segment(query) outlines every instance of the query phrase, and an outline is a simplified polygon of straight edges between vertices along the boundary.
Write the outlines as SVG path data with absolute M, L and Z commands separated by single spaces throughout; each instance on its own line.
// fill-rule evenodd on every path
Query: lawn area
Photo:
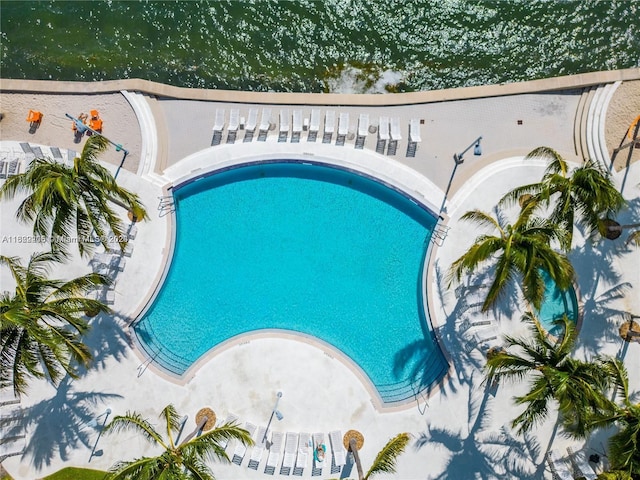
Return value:
M 51 475 L 44 478 L 43 480 L 103 480 L 107 472 L 96 470 L 79 468 L 71 467 L 67 467 Z

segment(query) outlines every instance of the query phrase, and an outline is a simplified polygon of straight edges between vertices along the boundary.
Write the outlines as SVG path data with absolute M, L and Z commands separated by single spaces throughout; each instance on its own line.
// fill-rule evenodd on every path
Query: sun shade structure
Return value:
M 203 431 L 207 431 L 211 429 L 215 426 L 216 420 L 216 414 L 210 407 L 206 407 L 199 410 L 195 418 L 196 424 L 199 424 L 201 420 L 205 417 L 207 418 L 206 422 L 202 428 Z

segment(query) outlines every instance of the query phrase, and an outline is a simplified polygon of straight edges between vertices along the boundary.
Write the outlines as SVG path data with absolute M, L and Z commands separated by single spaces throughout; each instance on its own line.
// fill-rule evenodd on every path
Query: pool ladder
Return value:
M 146 371 L 150 364 L 154 362 L 156 358 L 160 355 L 161 351 L 159 350 L 152 356 L 148 358 L 136 368 L 138 373 L 137 376 L 139 379 L 144 373 Z
M 429 406 L 428 400 L 428 396 L 425 394 L 425 390 L 418 390 L 412 384 L 412 388 L 414 391 L 414 395 L 416 402 L 418 410 L 422 416 L 426 411 Z M 420 404 L 422 400 L 422 405 Z
M 437 224 L 434 229 L 431 235 L 430 240 L 439 246 L 443 245 L 446 238 L 450 229 L 450 227 L 441 224 Z
M 168 195 L 166 196 L 159 196 L 159 206 L 158 204 L 159 217 L 162 217 L 166 215 L 175 211 L 175 206 L 174 199 L 172 195 Z

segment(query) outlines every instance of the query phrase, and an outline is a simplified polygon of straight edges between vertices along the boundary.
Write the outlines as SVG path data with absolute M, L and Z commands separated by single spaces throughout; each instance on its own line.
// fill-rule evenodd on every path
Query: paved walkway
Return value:
M 68 464 L 106 469 L 117 460 L 153 453 L 133 435 L 99 436 L 97 427 L 114 415 L 135 409 L 151 420 L 169 402 L 189 418 L 186 429 L 192 428 L 196 411 L 208 405 L 223 419 L 232 412 L 243 422 L 266 425 L 278 390 L 284 392 L 279 407 L 285 418 L 273 425 L 274 430 L 312 433 L 356 429 L 366 436 L 361 458 L 367 466 L 387 440 L 403 430 L 411 433 L 414 441 L 400 460 L 396 478 L 551 478 L 544 456 L 550 447 L 565 457 L 567 445 L 579 450 L 584 446 L 554 435 L 552 420 L 527 438 L 516 438 L 507 426 L 520 410 L 512 406 L 511 396 L 523 391 L 523 386 L 502 386 L 494 391 L 483 384 L 481 351 L 468 348 L 475 330 L 462 328 L 463 322 L 492 321 L 502 333 L 523 333 L 513 302 L 504 303 L 490 316 L 481 316 L 467 306 L 475 298 L 469 288 L 447 289 L 442 278 L 449 266 L 471 243 L 479 232 L 457 219 L 470 208 L 491 210 L 502 194 L 517 185 L 538 180 L 545 166 L 539 162 L 522 162 L 522 154 L 542 144 L 556 148 L 570 159 L 576 158 L 600 130 L 597 118 L 606 117 L 606 95 L 577 87 L 560 91 L 388 107 L 331 107 L 339 113 L 348 113 L 355 134 L 360 113 L 368 113 L 372 125 L 380 115 L 400 118 L 402 140 L 394 157 L 375 154 L 376 133 L 367 134 L 363 151 L 354 149 L 355 138 L 346 140 L 344 146 L 322 144 L 307 142 L 305 131 L 299 144 L 278 141 L 278 115 L 280 108 L 301 109 L 304 117 L 317 107 L 323 116 L 330 107 L 297 104 L 271 105 L 274 125 L 265 142 L 242 142 L 242 131 L 235 145 L 227 144 L 228 126 L 222 131 L 223 144 L 210 148 L 216 111 L 225 108 L 227 126 L 232 107 L 246 120 L 250 109 L 264 106 L 147 97 L 130 93 L 126 100 L 142 127 L 131 129 L 139 154 L 118 177 L 121 184 L 139 193 L 152 215 L 151 221 L 139 225 L 131 256 L 117 277 L 113 317 L 96 317 L 89 340 L 97 365 L 76 381 L 65 381 L 57 390 L 42 382 L 35 382 L 19 404 L 2 406 L 1 415 L 18 414 L 25 434 L 23 454 L 7 458 L 2 464 L 16 479 L 40 478 Z M 155 369 L 132 345 L 126 325 L 144 308 L 161 278 L 171 247 L 171 217 L 156 209 L 166 187 L 180 182 L 187 176 L 228 165 L 240 158 L 299 158 L 304 155 L 374 173 L 411 192 L 435 210 L 442 211 L 450 231 L 443 245 L 433 250 L 428 279 L 430 313 L 453 366 L 439 391 L 401 408 L 382 411 L 358 374 L 331 351 L 298 340 L 265 335 L 235 344 L 202 360 L 186 379 L 175 381 Z M 638 295 L 609 296 L 616 288 L 632 292 L 639 284 L 640 261 L 636 250 L 625 247 L 623 238 L 593 247 L 579 238 L 573 254 L 584 313 L 578 355 L 592 356 L 595 352 L 621 356 L 630 367 L 640 362 L 640 344 L 622 343 L 616 331 L 624 312 L 636 314 L 640 309 Z M 2 203 L 0 253 L 25 257 L 39 246 L 18 240 L 29 237 L 29 229 L 12 220 L 18 201 Z M 0 122 L 0 150 L 18 155 L 19 142 L 74 148 L 54 142 L 56 129 L 29 137 L 13 133 L 26 124 L 17 111 Z M 637 221 L 640 192 L 640 164 L 634 162 L 614 176 L 635 209 L 622 213 L 623 221 Z M 263 478 L 266 454 L 257 471 L 246 469 L 248 454 L 242 465 L 215 465 L 216 478 Z M 406 157 L 409 121 L 424 120 L 416 157 Z M 77 258 L 53 273 L 67 278 L 89 271 L 89 262 Z M 477 157 L 470 150 L 457 168 L 451 157 L 482 134 L 483 156 Z M 601 438 L 583 448 L 601 453 Z M 3 105 L 12 105 L 12 94 L 3 91 Z M 640 379 L 631 378 L 632 388 L 640 390 Z M 3 269 L 2 288 L 11 282 Z M 320 478 L 337 477 L 326 468 Z M 114 172 L 120 157 L 110 159 Z M 60 127 L 68 138 L 67 124 L 60 122 Z M 302 476 L 311 477 L 309 464 Z M 599 107 L 589 111 L 593 99 Z

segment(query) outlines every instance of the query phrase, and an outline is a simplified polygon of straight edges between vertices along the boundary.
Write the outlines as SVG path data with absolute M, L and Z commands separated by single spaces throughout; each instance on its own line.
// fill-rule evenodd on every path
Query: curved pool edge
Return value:
M 342 367 L 346 367 L 349 372 L 354 375 L 369 395 L 371 403 L 375 410 L 381 413 L 389 413 L 408 410 L 415 407 L 417 399 L 413 398 L 392 402 L 385 402 L 374 384 L 364 370 L 352 359 L 338 348 L 331 344 L 315 336 L 291 330 L 279 329 L 261 329 L 240 334 L 214 346 L 199 358 L 181 375 L 170 371 L 166 369 L 140 350 L 139 340 L 133 335 L 138 355 L 145 355 L 144 369 L 149 369 L 162 378 L 177 385 L 184 386 L 188 385 L 201 369 L 215 357 L 239 347 L 243 347 L 252 342 L 267 339 L 283 340 L 299 342 L 313 347 L 330 359 L 338 361 Z M 436 382 L 423 392 L 428 397 L 439 391 L 441 385 L 450 373 L 448 369 L 446 374 Z
M 396 191 L 432 213 L 438 226 L 443 219 L 437 206 L 444 198 L 444 193 L 429 180 L 418 172 L 388 158 L 382 158 L 370 152 L 349 150 L 349 155 L 336 156 L 333 147 L 326 148 L 325 156 L 305 151 L 297 144 L 277 144 L 280 148 L 270 144 L 268 153 L 257 154 L 254 144 L 241 150 L 240 145 L 219 146 L 208 148 L 191 155 L 167 170 L 163 178 L 166 182 L 162 188 L 163 195 L 172 195 L 173 189 L 225 170 L 263 163 L 290 162 L 313 164 L 345 170 L 371 179 Z M 154 362 L 154 356 L 148 353 L 134 331 L 135 324 L 142 319 L 155 300 L 169 272 L 175 246 L 177 221 L 175 211 L 168 214 L 166 245 L 164 249 L 163 270 L 153 281 L 153 286 L 127 326 L 134 352 L 140 360 L 141 375 L 148 368 L 167 381 L 186 386 L 203 365 L 220 353 L 258 338 L 287 338 L 313 345 L 332 358 L 338 358 L 342 364 L 355 374 L 370 395 L 372 404 L 378 412 L 392 412 L 413 408 L 420 399 L 435 394 L 450 374 L 451 366 L 450 356 L 440 339 L 427 297 L 425 269 L 431 268 L 433 253 L 431 242 L 427 250 L 422 268 L 422 299 L 428 330 L 432 332 L 438 349 L 442 354 L 447 367 L 443 376 L 431 385 L 424 386 L 415 396 L 399 401 L 385 402 L 369 377 L 355 361 L 336 347 L 316 337 L 299 332 L 275 329 L 264 329 L 236 336 L 213 347 L 200 357 L 181 376 Z M 226 155 L 217 155 L 221 150 L 226 151 Z M 318 149 L 320 145 L 313 145 L 313 151 Z

